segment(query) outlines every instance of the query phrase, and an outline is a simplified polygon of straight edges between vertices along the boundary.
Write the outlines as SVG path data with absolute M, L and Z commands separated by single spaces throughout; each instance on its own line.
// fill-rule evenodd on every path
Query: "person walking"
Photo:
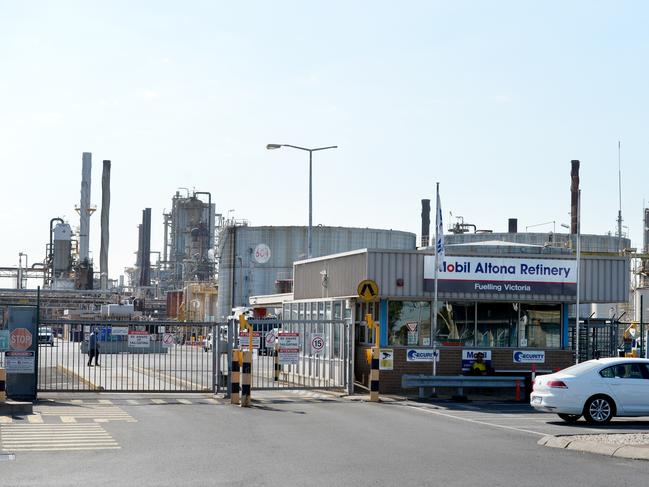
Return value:
M 92 367 L 92 360 L 94 356 L 96 366 L 100 366 L 99 361 L 98 363 L 99 357 L 99 344 L 97 330 L 93 329 L 90 335 L 89 340 L 89 347 L 88 352 L 89 358 L 87 366 Z

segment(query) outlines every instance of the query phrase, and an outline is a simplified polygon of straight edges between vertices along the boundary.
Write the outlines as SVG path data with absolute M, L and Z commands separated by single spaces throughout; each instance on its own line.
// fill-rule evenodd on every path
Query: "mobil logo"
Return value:
M 468 261 L 460 262 L 462 261 L 456 261 L 450 262 L 444 261 L 443 266 L 443 272 L 454 273 L 471 273 L 471 263 Z

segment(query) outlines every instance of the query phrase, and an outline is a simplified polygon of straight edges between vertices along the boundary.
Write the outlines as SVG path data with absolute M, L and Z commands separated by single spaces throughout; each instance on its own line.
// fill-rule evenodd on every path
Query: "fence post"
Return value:
M 239 405 L 240 401 L 240 371 L 241 351 L 238 349 L 232 349 L 231 370 L 231 404 Z
M 5 402 L 6 400 L 6 371 L 4 368 L 0 368 L 0 402 Z
M 278 383 L 280 376 L 281 366 L 279 362 L 279 344 L 276 344 L 274 348 L 274 381 Z

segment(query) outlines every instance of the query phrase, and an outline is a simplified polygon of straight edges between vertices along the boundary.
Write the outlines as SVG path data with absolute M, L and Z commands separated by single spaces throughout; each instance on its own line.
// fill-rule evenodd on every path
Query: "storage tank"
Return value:
M 65 223 L 59 223 L 54 227 L 53 234 L 53 274 L 55 278 L 64 277 L 68 277 L 71 267 L 71 245 L 72 231 L 70 225 Z
M 307 257 L 307 227 L 297 226 L 229 226 L 222 229 L 219 237 L 218 260 L 219 264 L 218 281 L 219 288 L 216 317 L 218 321 L 225 320 L 233 307 L 248 305 L 250 296 L 272 294 L 286 292 L 292 279 L 293 262 Z M 314 257 L 367 248 L 375 249 L 412 250 L 416 249 L 416 234 L 409 232 L 377 229 L 317 226 L 312 228 L 312 253 Z

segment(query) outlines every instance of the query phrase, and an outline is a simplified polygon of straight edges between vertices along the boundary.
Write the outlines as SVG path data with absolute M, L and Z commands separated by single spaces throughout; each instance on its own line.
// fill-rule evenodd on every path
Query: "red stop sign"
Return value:
M 23 351 L 29 348 L 32 344 L 32 334 L 28 329 L 24 328 L 17 328 L 10 332 L 10 347 L 12 350 Z

